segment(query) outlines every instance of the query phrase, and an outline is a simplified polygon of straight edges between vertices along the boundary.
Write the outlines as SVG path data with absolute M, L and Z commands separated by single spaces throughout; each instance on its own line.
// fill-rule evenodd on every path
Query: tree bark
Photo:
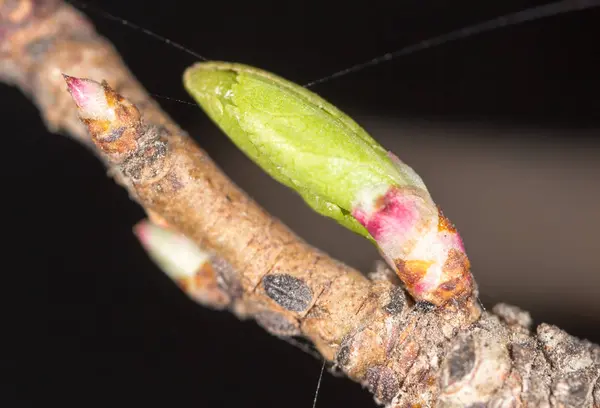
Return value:
M 0 1 L 0 79 L 18 87 L 36 103 L 50 132 L 65 133 L 92 149 L 103 160 L 113 176 L 147 212 L 150 218 L 173 228 L 214 254 L 211 275 L 229 283 L 217 289 L 227 293 L 228 308 L 241 318 L 252 317 L 275 336 L 300 336 L 311 340 L 323 357 L 345 372 L 347 376 L 369 388 L 377 401 L 390 407 L 600 407 L 600 346 L 575 338 L 556 327 L 544 323 L 532 330 L 529 314 L 513 306 L 499 304 L 490 312 L 482 312 L 475 297 L 465 305 L 433 309 L 413 304 L 391 273 L 383 268 L 367 276 L 331 258 L 299 239 L 283 224 L 269 215 L 226 177 L 199 146 L 163 112 L 131 74 L 112 45 L 96 33 L 90 22 L 71 6 L 59 1 Z M 117 137 L 80 120 L 80 114 L 67 89 L 63 74 L 107 82 L 102 91 L 115 100 L 124 113 L 109 124 L 121 130 Z M 208 296 L 204 304 L 220 309 Z

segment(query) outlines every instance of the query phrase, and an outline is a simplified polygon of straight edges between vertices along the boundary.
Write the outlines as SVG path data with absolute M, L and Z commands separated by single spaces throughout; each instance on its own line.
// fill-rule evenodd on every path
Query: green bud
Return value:
M 372 240 L 364 227 L 351 216 L 352 207 L 360 191 L 373 186 L 407 185 L 412 183 L 383 148 L 354 121 L 322 98 L 306 89 L 273 74 L 245 65 L 219 62 L 197 63 L 185 71 L 184 84 L 187 90 L 208 115 L 241 150 L 277 181 L 297 191 L 314 210 L 323 215 L 333 218 L 346 227 Z

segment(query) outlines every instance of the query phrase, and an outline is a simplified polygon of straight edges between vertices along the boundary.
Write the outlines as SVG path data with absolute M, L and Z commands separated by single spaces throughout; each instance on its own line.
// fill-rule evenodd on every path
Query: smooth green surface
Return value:
M 187 69 L 184 76 L 184 84 L 187 90 L 209 116 L 242 151 L 276 180 L 297 191 L 314 210 L 323 215 L 333 218 L 346 227 L 370 239 L 368 232 L 349 213 L 358 193 L 368 187 L 413 184 L 404 169 L 400 168 L 390 160 L 386 151 L 355 122 L 332 105 L 308 90 L 273 74 L 244 65 L 219 62 L 197 63 Z

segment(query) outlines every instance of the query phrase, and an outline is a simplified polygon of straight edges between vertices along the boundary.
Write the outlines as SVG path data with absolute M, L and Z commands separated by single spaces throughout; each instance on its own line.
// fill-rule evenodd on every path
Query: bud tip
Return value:
M 110 119 L 112 111 L 109 106 L 105 93 L 105 89 L 102 84 L 89 79 L 73 77 L 63 73 L 63 77 L 70 93 L 79 110 L 82 117 L 92 119 Z
M 139 222 L 133 227 L 133 231 L 135 235 L 143 246 L 146 248 L 148 247 L 149 233 L 148 222 L 147 220 L 143 220 Z

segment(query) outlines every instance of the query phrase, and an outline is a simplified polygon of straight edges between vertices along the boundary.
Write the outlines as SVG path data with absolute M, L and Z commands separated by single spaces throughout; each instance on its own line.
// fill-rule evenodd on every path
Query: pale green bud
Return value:
M 134 231 L 144 248 L 159 268 L 175 281 L 179 281 L 193 278 L 204 264 L 210 262 L 210 254 L 202 250 L 192 241 L 183 235 L 159 226 L 146 220 L 144 220 L 136 225 Z
M 387 152 L 354 121 L 322 98 L 302 87 L 270 73 L 245 65 L 219 62 L 197 63 L 187 69 L 184 76 L 185 87 L 208 115 L 241 150 L 276 180 L 297 191 L 314 210 L 321 214 L 332 218 L 353 231 L 371 239 L 369 232 L 350 214 L 360 191 L 374 186 L 407 185 L 415 183 L 390 158 Z

